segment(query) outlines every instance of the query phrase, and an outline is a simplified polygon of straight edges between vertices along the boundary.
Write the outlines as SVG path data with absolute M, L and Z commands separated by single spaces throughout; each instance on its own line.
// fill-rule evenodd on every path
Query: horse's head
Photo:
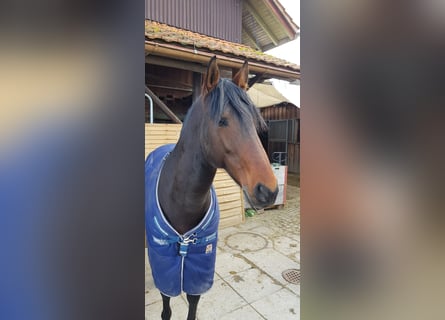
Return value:
M 278 192 L 277 182 L 272 170 L 267 156 L 258 136 L 258 131 L 266 130 L 267 126 L 256 108 L 246 93 L 248 77 L 248 65 L 247 61 L 231 81 L 226 79 L 221 79 L 215 56 L 210 62 L 207 72 L 204 76 L 202 92 L 203 114 L 209 118 L 202 130 L 203 151 L 211 165 L 218 168 L 224 168 L 229 174 L 243 189 L 253 206 L 257 208 L 262 208 L 272 204 L 275 200 Z

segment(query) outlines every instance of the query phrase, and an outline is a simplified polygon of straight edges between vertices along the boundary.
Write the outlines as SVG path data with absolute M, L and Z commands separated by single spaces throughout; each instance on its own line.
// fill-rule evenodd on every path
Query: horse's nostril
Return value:
M 265 206 L 269 205 L 275 202 L 276 197 L 278 193 L 278 188 L 275 189 L 277 190 L 272 191 L 267 187 L 260 183 L 256 185 L 255 190 L 255 196 L 258 202 Z

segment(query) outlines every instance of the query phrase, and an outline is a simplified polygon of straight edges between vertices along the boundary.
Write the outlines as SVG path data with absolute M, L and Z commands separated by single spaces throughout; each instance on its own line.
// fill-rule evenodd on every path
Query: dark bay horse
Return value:
M 278 191 L 277 183 L 267 156 L 258 136 L 258 131 L 266 129 L 266 124 L 246 93 L 248 77 L 248 65 L 247 60 L 232 80 L 221 79 L 215 56 L 210 61 L 207 72 L 203 77 L 202 94 L 193 104 L 188 113 L 177 144 L 160 147 L 150 154 L 146 162 L 146 226 L 149 256 L 156 287 L 161 291 L 163 303 L 162 319 L 166 320 L 171 318 L 170 298 L 185 291 L 189 303 L 188 320 L 195 320 L 200 295 L 212 287 L 213 282 L 219 211 L 217 201 L 212 184 L 217 168 L 224 168 L 242 189 L 253 206 L 258 209 L 270 205 L 275 201 Z M 153 211 L 159 211 L 156 216 Z

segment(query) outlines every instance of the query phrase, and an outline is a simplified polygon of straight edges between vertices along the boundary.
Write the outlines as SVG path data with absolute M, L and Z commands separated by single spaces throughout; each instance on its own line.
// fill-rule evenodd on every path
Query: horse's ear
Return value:
M 249 75 L 248 61 L 246 60 L 243 65 L 241 69 L 232 77 L 232 81 L 237 85 L 242 88 L 242 89 L 247 90 L 248 86 L 248 73 Z
M 207 71 L 203 78 L 202 90 L 204 94 L 206 94 L 216 87 L 220 79 L 220 72 L 217 64 L 216 57 L 217 56 L 213 56 L 210 61 L 209 64 Z

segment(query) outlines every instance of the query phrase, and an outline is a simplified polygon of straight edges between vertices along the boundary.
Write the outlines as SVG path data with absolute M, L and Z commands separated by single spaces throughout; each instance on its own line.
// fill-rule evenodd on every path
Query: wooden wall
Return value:
M 153 20 L 180 28 L 222 39 L 233 42 L 242 43 L 242 18 L 243 6 L 240 0 L 195 0 L 191 1 L 179 0 L 145 0 L 145 19 Z
M 300 131 L 300 109 L 292 104 L 283 104 L 262 108 L 260 110 L 262 116 L 266 121 L 281 120 L 287 120 L 296 119 L 293 132 L 289 133 L 287 146 L 286 146 L 285 142 L 279 143 L 275 142 L 271 143 L 269 140 L 266 144 L 267 146 L 267 151 L 270 159 L 272 162 L 272 153 L 278 151 L 283 151 L 287 148 L 288 160 L 288 168 L 289 172 L 296 173 L 300 173 L 300 139 L 299 135 Z
M 292 104 L 286 104 L 284 103 L 279 105 L 275 105 L 268 107 L 261 108 L 260 110 L 262 117 L 266 120 L 279 120 L 296 119 L 300 119 L 300 109 L 294 105 Z
M 238 185 L 233 180 L 224 170 L 218 168 L 214 183 L 215 188 L 219 203 L 221 219 L 220 220 L 220 228 L 236 225 L 245 221 L 245 219 L 242 192 Z M 179 137 L 182 124 L 145 124 L 145 159 L 149 153 L 159 146 L 168 143 L 176 143 Z
M 151 124 L 145 123 L 145 158 L 147 158 L 148 154 L 156 148 L 164 144 L 172 143 L 176 143 L 178 141 L 180 133 L 182 126 L 181 124 Z

